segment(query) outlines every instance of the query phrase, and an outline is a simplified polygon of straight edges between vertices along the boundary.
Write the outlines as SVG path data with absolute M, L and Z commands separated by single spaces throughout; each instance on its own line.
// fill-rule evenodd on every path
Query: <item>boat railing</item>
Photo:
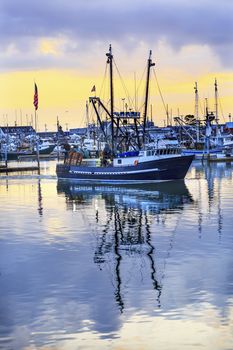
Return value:
M 70 151 L 65 155 L 64 162 L 65 165 L 81 165 L 83 158 L 83 154 L 81 152 L 77 152 L 77 151 L 72 150 Z
M 171 155 L 180 154 L 181 153 L 180 148 L 172 147 L 170 148 L 161 148 L 153 150 L 147 150 L 146 153 L 147 156 L 156 156 L 167 155 Z

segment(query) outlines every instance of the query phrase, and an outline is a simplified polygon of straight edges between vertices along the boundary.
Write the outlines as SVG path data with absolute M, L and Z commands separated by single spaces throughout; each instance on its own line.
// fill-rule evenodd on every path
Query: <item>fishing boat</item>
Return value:
M 140 113 L 136 112 L 118 113 L 114 111 L 113 80 L 113 58 L 111 44 L 107 56 L 107 62 L 110 67 L 110 112 L 98 97 L 91 97 L 90 100 L 97 115 L 98 122 L 104 138 L 106 139 L 106 147 L 101 153 L 100 157 L 95 159 L 84 159 L 82 153 L 71 150 L 66 156 L 63 164 L 58 163 L 56 167 L 56 172 L 59 179 L 74 179 L 80 182 L 117 183 L 147 183 L 184 179 L 187 173 L 193 159 L 193 155 L 182 155 L 178 147 L 169 147 L 149 149 L 144 148 L 148 141 L 146 132 L 147 112 L 150 70 L 153 65 L 151 57 L 152 52 L 150 51 L 147 67 L 146 94 L 144 108 L 143 122 L 140 125 Z M 110 120 L 111 132 L 107 136 L 98 111 L 97 104 L 104 109 Z M 132 121 L 131 125 L 134 125 L 134 132 L 125 125 L 130 120 Z M 126 152 L 119 152 L 120 146 L 127 146 Z
M 75 158 L 70 157 L 62 164 L 57 164 L 56 170 L 58 178 L 62 179 L 75 179 L 84 182 L 125 183 L 142 183 L 175 180 L 180 179 L 184 179 L 193 159 L 193 155 L 190 156 L 177 154 L 169 154 L 169 150 L 161 149 L 157 151 L 141 151 L 134 155 L 132 154 L 121 154 L 114 158 L 112 162 L 107 165 L 102 165 L 100 159 L 82 160 L 81 153 L 76 152 Z

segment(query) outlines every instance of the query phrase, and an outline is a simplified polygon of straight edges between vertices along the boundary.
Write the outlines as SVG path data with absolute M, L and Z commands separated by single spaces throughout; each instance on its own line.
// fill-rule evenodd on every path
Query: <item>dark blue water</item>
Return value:
M 0 183 L 0 349 L 54 349 L 150 349 L 181 350 L 198 349 L 233 350 L 233 171 L 231 164 L 214 164 L 210 166 L 194 163 L 184 182 L 174 182 L 145 186 L 114 187 L 110 186 L 83 186 L 70 182 L 58 182 L 54 174 L 54 162 L 43 164 L 42 174 L 1 176 Z

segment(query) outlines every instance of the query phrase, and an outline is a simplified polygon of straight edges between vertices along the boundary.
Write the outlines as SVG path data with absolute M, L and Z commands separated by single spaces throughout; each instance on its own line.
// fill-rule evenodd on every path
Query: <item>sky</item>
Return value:
M 149 114 L 157 125 L 164 125 L 166 118 L 165 105 L 171 116 L 193 114 L 195 110 L 194 85 L 198 83 L 200 119 L 204 113 L 204 101 L 208 101 L 209 110 L 215 110 L 214 91 L 214 80 L 217 79 L 219 96 L 219 115 L 221 123 L 229 120 L 229 113 L 233 113 L 233 0 L 197 0 L 193 2 L 181 0 L 65 0 L 56 0 L 33 2 L 26 0 L 0 0 L 0 125 L 13 124 L 22 125 L 34 123 L 34 108 L 33 104 L 34 82 L 38 85 L 39 105 L 37 113 L 39 131 L 47 129 L 54 130 L 58 119 L 64 130 L 73 127 L 85 126 L 86 120 L 86 101 L 93 95 L 92 86 L 96 85 L 96 96 L 100 96 L 106 105 L 109 106 L 109 83 L 106 71 L 106 54 L 111 43 L 114 57 L 114 84 L 115 110 L 129 108 L 143 110 L 146 78 L 145 72 L 149 51 L 152 50 L 152 59 L 155 65 L 151 73 L 150 88 Z M 89 109 L 89 121 L 95 121 L 95 114 Z

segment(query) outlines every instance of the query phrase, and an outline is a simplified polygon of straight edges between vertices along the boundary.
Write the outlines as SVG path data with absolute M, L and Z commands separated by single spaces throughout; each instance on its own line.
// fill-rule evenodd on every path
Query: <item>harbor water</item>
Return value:
M 208 164 L 194 161 L 184 181 L 169 182 L 143 186 L 119 186 L 81 185 L 76 182 L 58 181 L 55 174 L 55 160 L 41 163 L 41 175 L 25 173 L 25 174 L 0 175 L 0 349 L 9 350 L 58 350 L 114 349 L 135 350 L 189 350 L 194 349 L 229 350 L 233 348 L 233 163 L 216 163 Z

